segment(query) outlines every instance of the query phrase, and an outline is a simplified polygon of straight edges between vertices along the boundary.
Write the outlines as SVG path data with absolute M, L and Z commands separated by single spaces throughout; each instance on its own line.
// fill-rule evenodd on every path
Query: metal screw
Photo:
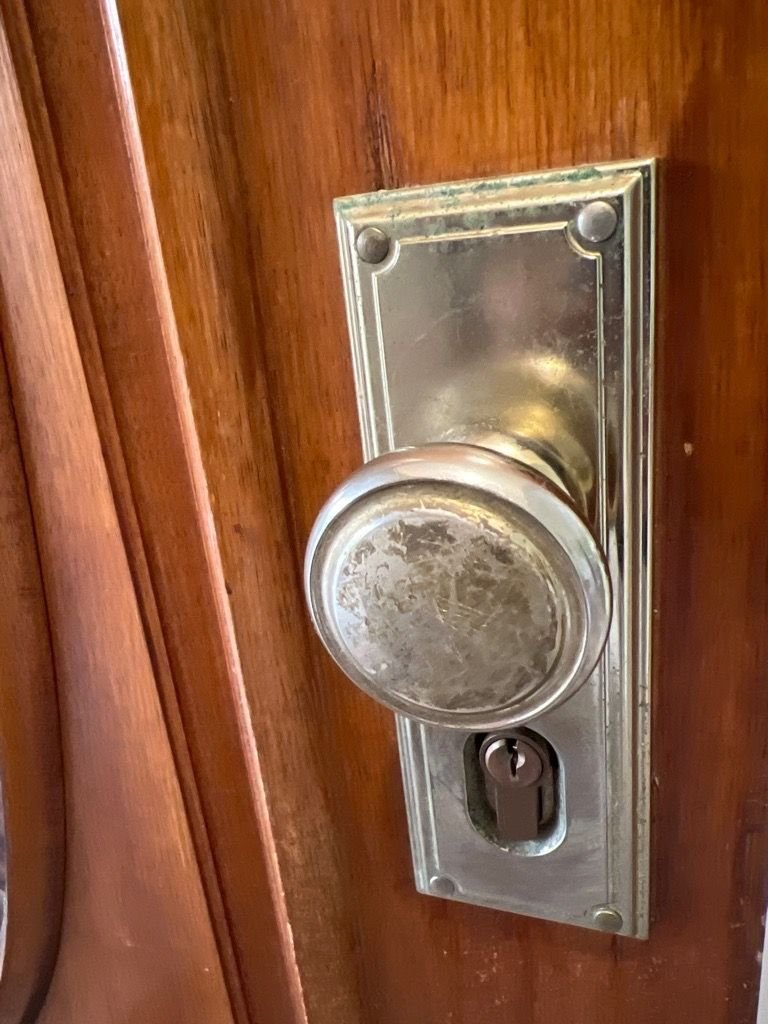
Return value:
M 614 908 L 607 906 L 599 906 L 594 908 L 591 912 L 593 923 L 602 931 L 612 933 L 616 933 L 622 930 L 623 924 L 623 919 L 620 913 Z
M 618 223 L 618 216 L 614 206 L 605 201 L 594 201 L 583 207 L 576 218 L 576 227 L 581 236 L 588 241 L 595 243 L 604 242 L 614 234 Z
M 437 875 L 430 878 L 430 890 L 433 894 L 444 897 L 448 897 L 452 896 L 456 893 L 457 889 L 456 883 L 450 877 L 443 875 Z
M 369 226 L 362 229 L 358 235 L 355 242 L 357 253 L 362 260 L 369 263 L 379 263 L 383 261 L 389 252 L 390 240 L 385 232 L 378 228 Z

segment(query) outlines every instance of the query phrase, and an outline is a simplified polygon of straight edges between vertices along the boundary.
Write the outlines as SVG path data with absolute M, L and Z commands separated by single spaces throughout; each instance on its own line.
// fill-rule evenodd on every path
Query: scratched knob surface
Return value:
M 567 495 L 538 473 L 504 455 L 471 444 L 435 444 L 391 453 L 362 466 L 330 499 L 318 517 L 308 545 L 305 580 L 313 622 L 331 654 L 350 678 L 369 694 L 395 710 L 432 723 L 463 728 L 487 728 L 526 721 L 569 696 L 591 674 L 604 644 L 610 618 L 610 589 L 600 547 Z

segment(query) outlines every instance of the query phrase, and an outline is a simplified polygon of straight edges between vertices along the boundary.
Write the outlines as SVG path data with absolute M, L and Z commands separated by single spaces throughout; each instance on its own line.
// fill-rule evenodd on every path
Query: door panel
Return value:
M 667 1021 L 673 1007 L 693 1020 L 753 1020 L 763 892 L 766 722 L 760 681 L 766 665 L 765 411 L 764 195 L 768 26 L 763 4 L 715 5 L 705 13 L 689 4 L 498 3 L 213 5 L 166 2 L 121 4 L 124 33 L 174 302 L 184 322 L 181 336 L 264 770 L 311 1020 L 345 1019 L 377 1020 L 479 1021 L 500 1010 L 531 1020 Z M 420 897 L 413 893 L 392 720 L 352 690 L 307 635 L 305 617 L 291 613 L 293 716 L 286 717 L 281 683 L 263 680 L 251 609 L 258 566 L 270 557 L 254 527 L 254 482 L 286 511 L 272 537 L 292 553 L 278 602 L 296 610 L 300 559 L 313 515 L 329 491 L 361 461 L 330 205 L 333 196 L 385 187 L 650 155 L 662 157 L 658 338 L 654 794 L 651 940 L 642 944 Z M 293 735 L 318 791 L 308 829 L 324 814 L 335 851 L 324 849 L 312 875 L 301 875 L 305 803 L 274 744 L 278 709 L 280 742 Z M 334 906 L 319 953 L 315 912 L 332 894 Z M 267 422 L 278 458 L 260 459 Z M 297 699 L 312 724 L 296 733 Z
M 768 661 L 766 316 L 768 13 L 763 5 L 620 2 L 605 6 L 587 0 L 318 3 L 223 4 L 208 0 L 122 0 L 91 5 L 29 1 L 30 48 L 45 100 L 61 180 L 48 176 L 40 126 L 33 134 L 84 362 L 131 566 L 148 632 L 170 739 L 227 985 L 238 1019 L 345 1024 L 478 1024 L 500 1013 L 536 1024 L 567 1020 L 665 1024 L 676 1015 L 713 1024 L 754 1021 L 766 860 L 765 816 L 768 728 L 762 682 Z M 299 587 L 303 548 L 315 513 L 332 488 L 360 463 L 361 454 L 330 200 L 372 189 L 644 156 L 661 158 L 658 296 L 651 938 L 642 943 L 420 896 L 413 888 L 393 720 L 342 679 L 311 634 Z

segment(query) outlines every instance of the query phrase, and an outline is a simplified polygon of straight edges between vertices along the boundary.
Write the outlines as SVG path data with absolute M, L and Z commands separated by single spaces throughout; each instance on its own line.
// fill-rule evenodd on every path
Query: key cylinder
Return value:
M 553 800 L 553 765 L 548 746 L 528 733 L 513 732 L 503 734 L 495 733 L 487 735 L 480 745 L 479 757 L 487 802 L 495 818 L 496 838 L 501 845 L 537 839 L 551 812 Z

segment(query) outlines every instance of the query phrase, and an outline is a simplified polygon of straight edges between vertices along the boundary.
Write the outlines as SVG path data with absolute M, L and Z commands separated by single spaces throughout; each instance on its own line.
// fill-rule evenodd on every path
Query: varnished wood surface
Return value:
M 0 770 L 2 774 L 2 888 L 9 896 L 10 905 L 0 981 L 0 1023 L 11 1024 L 33 1017 L 44 998 L 57 952 L 61 919 L 64 872 L 64 798 L 56 689 L 46 607 L 31 511 L 5 366 L 0 359 L 0 556 L 2 560 L 2 587 L 0 591 Z
M 503 1016 L 537 1024 L 560 1020 L 667 1024 L 673 1018 L 735 1024 L 754 1020 L 766 860 L 766 720 L 763 682 L 768 664 L 767 496 L 766 195 L 768 112 L 768 12 L 759 0 L 733 4 L 502 0 L 436 2 L 222 4 L 199 0 L 121 0 L 120 9 L 160 231 L 218 533 L 311 1022 L 477 1024 Z M 663 158 L 659 297 L 654 798 L 651 941 L 643 944 L 434 900 L 413 892 L 392 721 L 341 679 L 310 636 L 298 593 L 300 558 L 313 516 L 326 495 L 361 460 L 330 203 L 334 196 L 371 189 L 646 155 Z
M 31 143 L 4 30 L 0 34 L 0 226 L 0 285 L 2 289 L 3 341 L 38 546 L 54 659 L 61 726 L 66 805 L 66 877 L 61 942 L 44 1009 L 33 1018 L 42 1024 L 207 1022 L 230 1024 L 232 1016 L 128 562 Z
M 266 370 L 257 340 L 262 327 L 252 288 L 256 265 L 243 208 L 247 172 L 234 149 L 226 65 L 218 46 L 215 10 L 204 5 L 180 4 L 172 11 L 150 1 L 123 10 L 123 30 L 139 49 L 129 64 L 138 106 L 155 106 L 158 97 L 173 97 L 173 118 L 153 120 L 141 134 L 146 154 L 158 174 L 153 192 L 196 421 L 203 450 L 216 523 L 261 764 L 271 781 L 266 788 L 280 869 L 309 1019 L 364 1020 L 356 971 L 354 907 L 350 904 L 342 838 L 334 830 L 329 803 L 335 783 L 326 776 L 327 748 L 317 696 L 305 686 L 311 672 L 302 599 L 299 593 L 278 451 L 283 442 L 273 437 Z M 232 930 L 255 1002 L 263 1002 L 264 977 L 252 945 L 264 940 L 248 911 L 231 916 Z M 199 689 L 191 696 L 207 718 L 206 699 Z M 232 756 L 220 764 L 231 775 L 239 770 Z M 239 856 L 230 838 L 225 838 L 229 857 Z M 160 153 L 174 155 L 158 168 Z M 232 828 L 222 816 L 219 827 Z
M 120 29 L 109 4 L 33 3 L 27 5 L 33 62 L 28 79 L 39 73 L 51 125 L 38 124 L 35 140 L 86 374 L 151 651 L 231 997 L 238 1020 L 303 1021 L 304 1010 L 257 755 L 242 683 L 229 606 L 179 351 L 174 310 L 170 306 L 124 62 Z M 276 632 L 271 594 L 275 577 L 270 566 L 261 615 L 264 630 Z M 265 649 L 265 672 L 272 672 L 278 654 L 270 644 Z M 29 86 L 26 104 L 36 110 L 38 100 Z M 16 16 L 17 34 L 23 41 L 23 18 Z M 72 54 L 78 54 L 77 73 L 73 71 Z

